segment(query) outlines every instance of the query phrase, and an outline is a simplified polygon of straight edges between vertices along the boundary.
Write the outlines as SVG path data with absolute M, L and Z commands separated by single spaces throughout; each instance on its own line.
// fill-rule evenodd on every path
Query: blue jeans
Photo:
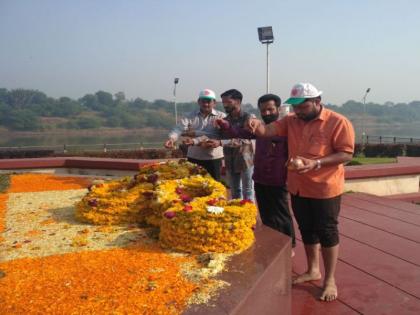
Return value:
M 254 201 L 253 185 L 252 182 L 253 167 L 251 167 L 239 173 L 232 173 L 229 169 L 227 172 L 232 199 L 248 199 Z M 242 181 L 242 186 L 241 184 Z

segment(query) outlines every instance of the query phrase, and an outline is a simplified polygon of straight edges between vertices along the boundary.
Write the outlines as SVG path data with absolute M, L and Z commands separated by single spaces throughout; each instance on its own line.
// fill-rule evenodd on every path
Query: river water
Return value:
M 121 148 L 128 147 L 135 147 L 139 146 L 146 147 L 161 147 L 167 138 L 168 132 L 166 131 L 146 131 L 142 133 L 124 134 L 88 134 L 84 135 L 64 134 L 25 134 L 25 136 L 19 135 L 8 134 L 0 136 L 0 147 L 24 147 L 28 146 L 35 147 L 62 147 L 65 145 L 69 147 L 75 146 L 86 147 L 103 147 L 104 145 L 117 147 Z M 129 144 L 125 146 L 121 144 Z
M 144 147 L 162 147 L 164 142 L 167 138 L 168 132 L 160 130 L 158 131 L 151 131 L 137 132 L 130 134 L 104 134 L 98 133 L 93 135 L 67 134 L 43 134 L 19 136 L 11 134 L 4 134 L 0 136 L 0 147 L 38 146 L 47 147 L 62 147 L 65 145 L 69 146 L 92 147 L 103 147 L 104 143 L 111 147 L 115 144 L 115 148 L 119 147 L 124 148 L 124 144 L 132 144 L 125 147 L 135 147 L 138 145 Z M 372 125 L 366 126 L 366 133 L 370 136 L 397 137 L 420 138 L 420 124 L 408 124 L 404 125 L 401 124 L 397 125 L 382 125 L 378 126 Z M 361 139 L 362 130 L 361 126 L 355 125 L 357 139 Z

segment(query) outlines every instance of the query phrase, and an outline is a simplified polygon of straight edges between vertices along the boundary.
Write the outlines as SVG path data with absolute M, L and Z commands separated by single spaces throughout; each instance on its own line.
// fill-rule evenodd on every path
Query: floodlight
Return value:
M 258 30 L 259 41 L 262 43 L 272 43 L 274 40 L 273 31 L 271 26 L 266 26 L 268 27 L 259 27 Z
M 259 41 L 263 44 L 266 44 L 266 93 L 269 93 L 269 44 L 273 43 L 274 39 L 272 27 L 271 26 L 267 26 L 265 27 L 259 27 L 258 30 Z

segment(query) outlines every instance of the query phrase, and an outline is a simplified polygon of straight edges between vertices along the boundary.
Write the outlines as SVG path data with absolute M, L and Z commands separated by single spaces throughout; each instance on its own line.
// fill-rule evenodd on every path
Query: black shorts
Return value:
M 265 185 L 255 182 L 254 183 L 254 188 L 259 211 L 261 219 L 264 225 L 268 226 L 291 237 L 292 239 L 292 247 L 295 247 L 295 236 L 292 218 L 289 210 L 288 197 L 288 193 L 285 186 L 273 186 Z
M 319 199 L 302 197 L 294 195 L 291 195 L 291 203 L 294 215 L 297 221 L 302 237 L 303 243 L 307 245 L 311 245 L 320 243 L 322 247 L 333 247 L 339 243 L 338 224 L 338 218 L 341 202 L 341 195 L 336 197 L 325 199 Z

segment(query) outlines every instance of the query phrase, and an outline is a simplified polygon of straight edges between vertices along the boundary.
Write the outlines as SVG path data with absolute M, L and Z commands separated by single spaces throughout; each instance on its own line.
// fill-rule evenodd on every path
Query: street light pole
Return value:
M 368 88 L 365 93 L 363 97 L 363 103 L 364 113 L 362 123 L 363 121 L 362 132 L 362 144 L 364 143 L 364 139 L 366 135 L 367 137 L 366 130 L 366 113 L 366 98 L 369 92 L 370 92 L 370 88 Z
M 270 86 L 269 77 L 270 72 L 269 69 L 269 44 L 273 43 L 274 39 L 272 27 L 270 26 L 266 26 L 268 27 L 259 27 L 258 30 L 259 40 L 262 44 L 266 44 L 266 93 L 269 93 L 269 84 Z
M 175 119 L 175 123 L 178 124 L 177 106 L 176 99 L 176 88 L 179 81 L 179 78 L 175 78 L 174 81 L 174 88 L 173 92 L 174 100 L 174 105 Z
M 266 43 L 266 94 L 270 93 L 269 92 L 270 85 L 269 78 L 269 43 Z

